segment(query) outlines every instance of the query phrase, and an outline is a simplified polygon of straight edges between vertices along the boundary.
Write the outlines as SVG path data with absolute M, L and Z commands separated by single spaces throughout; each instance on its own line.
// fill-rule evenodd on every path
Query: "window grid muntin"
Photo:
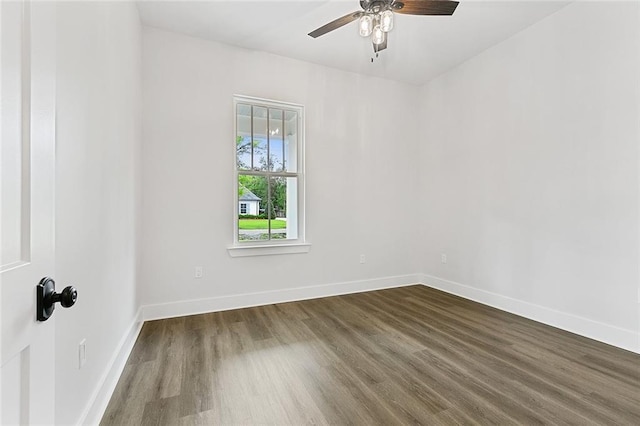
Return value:
M 249 141 L 251 149 L 250 150 L 251 157 L 250 165 L 250 169 L 253 170 L 254 168 L 254 119 L 253 121 L 254 113 L 254 105 L 251 105 L 250 118 L 250 141 Z

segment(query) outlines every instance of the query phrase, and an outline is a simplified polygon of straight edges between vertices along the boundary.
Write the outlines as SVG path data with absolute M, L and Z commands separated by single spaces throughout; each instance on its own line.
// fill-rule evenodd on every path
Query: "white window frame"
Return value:
M 298 119 L 297 128 L 298 135 L 297 148 L 297 169 L 295 173 L 297 180 L 297 220 L 298 224 L 297 239 L 258 241 L 240 241 L 238 225 L 239 207 L 239 196 L 238 179 L 240 174 L 245 174 L 247 170 L 238 170 L 237 165 L 237 151 L 233 149 L 233 185 L 234 207 L 233 226 L 234 238 L 233 245 L 227 248 L 229 253 L 232 257 L 238 257 L 279 254 L 306 253 L 310 250 L 310 245 L 305 238 L 305 161 L 304 148 L 305 142 L 304 105 L 240 95 L 234 95 L 233 99 L 234 135 L 231 140 L 235 140 L 238 133 L 237 124 L 237 104 L 246 104 L 270 108 L 279 108 L 296 111 Z
M 239 203 L 240 205 L 240 214 L 244 214 L 246 215 L 248 211 L 248 203 Z M 242 211 L 244 208 L 244 212 Z

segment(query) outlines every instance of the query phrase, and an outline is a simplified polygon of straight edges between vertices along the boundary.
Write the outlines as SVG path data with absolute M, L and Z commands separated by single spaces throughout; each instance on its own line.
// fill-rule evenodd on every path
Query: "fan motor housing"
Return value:
M 401 2 L 399 2 L 392 0 L 361 0 L 360 4 L 363 10 L 367 12 L 377 13 L 383 10 L 388 9 L 399 10 L 405 5 Z

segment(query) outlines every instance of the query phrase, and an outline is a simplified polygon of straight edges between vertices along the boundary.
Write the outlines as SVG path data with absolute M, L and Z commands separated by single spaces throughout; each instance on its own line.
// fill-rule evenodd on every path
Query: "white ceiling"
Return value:
M 360 9 L 358 0 L 296 0 L 218 1 L 138 1 L 142 24 L 250 49 L 263 51 L 354 72 L 387 78 L 414 84 L 422 84 L 564 7 L 568 1 L 492 1 L 462 0 L 453 16 L 412 16 L 396 14 L 394 29 L 389 35 L 388 48 L 372 63 L 373 52 L 369 38 L 362 38 L 357 33 L 357 23 L 352 23 L 315 39 L 306 34 L 334 19 Z

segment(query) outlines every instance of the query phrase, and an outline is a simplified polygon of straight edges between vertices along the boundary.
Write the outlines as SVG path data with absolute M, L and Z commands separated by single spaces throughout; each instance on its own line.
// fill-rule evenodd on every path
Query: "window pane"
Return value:
M 237 131 L 236 138 L 237 168 L 246 170 L 251 168 L 251 106 L 244 104 L 237 104 L 236 115 L 236 125 Z
M 279 109 L 269 108 L 269 156 L 270 164 L 269 170 L 274 171 L 283 171 L 284 151 L 284 131 L 283 110 Z
M 268 215 L 271 227 L 271 239 L 296 239 L 298 235 L 297 206 L 297 178 L 272 177 L 270 181 L 271 185 L 270 192 L 270 197 L 268 205 Z
M 305 219 L 298 217 L 298 192 L 304 189 L 298 185 L 302 178 L 299 168 L 303 165 L 298 163 L 303 136 L 300 126 L 303 110 L 283 103 L 259 100 L 255 104 L 251 98 L 234 97 L 236 107 L 235 116 L 237 132 L 236 139 L 237 182 L 238 188 L 235 208 L 237 212 L 237 241 L 245 241 L 297 240 L 303 237 L 302 225 Z
M 262 176 L 253 176 L 240 174 L 238 177 L 238 210 L 239 214 L 238 221 L 238 241 L 263 240 L 269 240 L 268 222 L 266 215 L 266 209 L 268 198 L 267 178 Z M 241 212 L 246 211 L 246 213 Z
M 253 119 L 253 159 L 252 170 L 267 170 L 267 143 L 268 139 L 267 118 L 268 111 L 266 107 L 253 106 L 253 111 L 252 115 Z
M 285 170 L 289 172 L 296 172 L 297 168 L 297 150 L 296 152 L 298 136 L 298 117 L 296 112 L 292 111 L 285 111 L 284 132 L 283 131 L 284 139 L 284 147 L 283 151 Z

